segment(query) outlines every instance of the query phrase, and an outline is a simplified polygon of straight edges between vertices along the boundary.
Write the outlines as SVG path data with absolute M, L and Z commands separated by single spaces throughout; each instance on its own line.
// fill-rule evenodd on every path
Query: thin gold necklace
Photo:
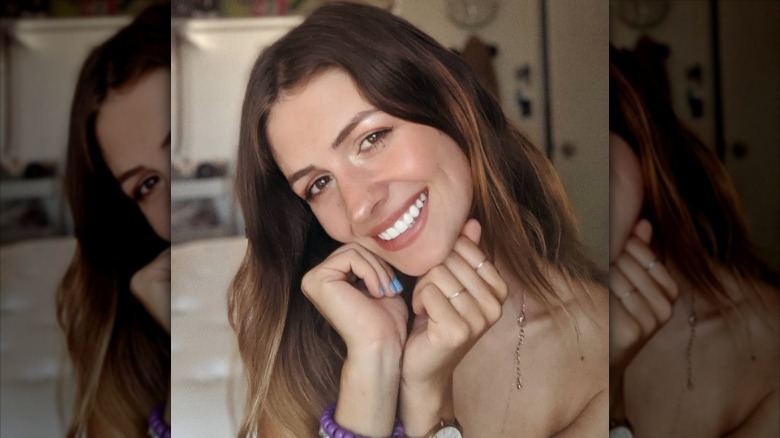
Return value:
M 508 416 L 508 412 L 514 389 L 521 390 L 523 389 L 523 385 L 521 367 L 521 348 L 525 339 L 525 331 L 528 320 L 525 312 L 526 310 L 526 295 L 524 291 L 522 300 L 521 309 L 516 319 L 516 322 L 518 326 L 518 333 L 517 342 L 515 350 L 515 366 L 514 381 L 513 385 L 510 389 L 507 398 L 501 432 L 500 436 L 505 436 L 506 424 Z

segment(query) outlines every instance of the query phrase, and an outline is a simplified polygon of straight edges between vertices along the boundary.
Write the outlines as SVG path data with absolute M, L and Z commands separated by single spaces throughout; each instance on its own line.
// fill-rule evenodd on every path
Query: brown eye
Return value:
M 360 152 L 365 152 L 369 151 L 373 149 L 377 146 L 384 143 L 382 142 L 386 136 L 392 130 L 388 128 L 377 131 L 371 133 L 362 140 L 359 147 Z
M 331 178 L 330 176 L 321 176 L 314 180 L 306 194 L 306 200 L 309 201 L 319 195 L 326 187 L 329 182 L 330 182 Z
M 160 179 L 158 176 L 150 176 L 142 181 L 141 185 L 135 190 L 134 194 L 134 198 L 137 202 L 148 195 L 155 186 L 159 183 Z

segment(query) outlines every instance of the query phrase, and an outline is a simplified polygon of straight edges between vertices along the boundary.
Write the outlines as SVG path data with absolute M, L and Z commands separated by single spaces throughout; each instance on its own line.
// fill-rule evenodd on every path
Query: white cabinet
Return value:
M 272 17 L 256 19 L 210 19 L 178 21 L 174 23 L 174 46 L 173 60 L 175 73 L 172 85 L 172 119 L 176 125 L 173 132 L 174 157 L 198 160 L 226 159 L 232 164 L 237 151 L 242 102 L 251 69 L 261 52 L 302 20 L 298 17 Z
M 71 220 L 63 201 L 61 187 L 65 164 L 71 104 L 81 66 L 90 51 L 107 39 L 131 20 L 127 17 L 52 19 L 22 19 L 3 21 L 0 31 L 2 38 L 0 53 L 0 93 L 2 101 L 0 105 L 0 153 L 5 173 L 14 175 L 15 179 L 4 179 L 0 191 L 0 221 L 3 227 L 2 242 L 54 235 L 69 231 Z M 39 165 L 53 170 L 53 174 L 36 178 L 21 178 L 25 171 Z
M 80 68 L 89 52 L 129 22 L 129 18 L 93 18 L 89 19 L 25 19 L 9 22 L 4 30 L 8 42 L 3 66 L 4 80 L 7 86 L 3 93 L 8 102 L 7 114 L 3 114 L 3 158 L 10 156 L 24 160 L 55 159 L 61 163 L 66 149 L 70 107 Z
M 205 164 L 225 171 L 211 178 L 175 178 L 172 183 L 172 238 L 174 243 L 201 238 L 243 234 L 243 222 L 232 192 L 233 173 L 237 152 L 243 99 L 252 67 L 263 50 L 302 21 L 302 17 L 268 17 L 263 18 L 203 19 L 175 20 L 172 25 L 172 164 L 177 171 L 183 168 L 182 162 L 194 168 Z

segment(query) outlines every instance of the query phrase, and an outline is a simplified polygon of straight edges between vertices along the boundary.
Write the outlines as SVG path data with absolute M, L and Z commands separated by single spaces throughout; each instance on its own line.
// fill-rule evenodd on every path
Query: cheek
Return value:
M 171 240 L 170 211 L 170 199 L 163 196 L 158 196 L 153 199 L 150 199 L 141 206 L 141 210 L 147 221 L 158 236 L 163 239 L 169 241 Z
M 618 177 L 612 177 L 610 185 L 610 261 L 614 260 L 622 250 L 625 242 L 632 232 L 641 212 L 643 197 L 641 185 L 634 182 L 627 181 Z
M 325 208 L 317 208 L 313 209 L 316 218 L 327 234 L 332 238 L 337 241 L 345 244 L 353 242 L 353 238 L 349 223 L 341 207 L 340 202 L 339 204 L 329 206 Z

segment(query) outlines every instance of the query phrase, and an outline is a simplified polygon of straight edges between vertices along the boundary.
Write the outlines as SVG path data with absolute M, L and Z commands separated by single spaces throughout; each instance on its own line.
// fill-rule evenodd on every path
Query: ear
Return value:
M 649 245 L 651 240 L 652 236 L 653 229 L 651 223 L 645 219 L 640 219 L 636 224 L 633 231 L 633 234 L 645 243 Z
M 472 218 L 466 221 L 461 231 L 461 235 L 465 236 L 471 240 L 474 244 L 479 245 L 481 237 L 482 228 L 480 223 L 475 219 Z

